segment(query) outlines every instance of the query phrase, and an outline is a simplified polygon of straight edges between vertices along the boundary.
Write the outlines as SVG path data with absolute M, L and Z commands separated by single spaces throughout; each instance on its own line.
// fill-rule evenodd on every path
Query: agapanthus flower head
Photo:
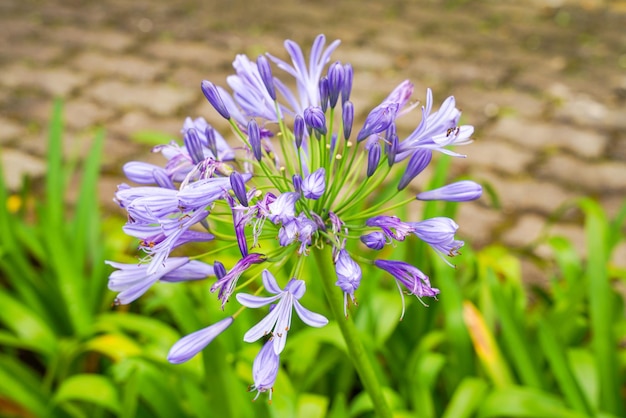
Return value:
M 128 215 L 124 232 L 136 238 L 145 256 L 137 265 L 109 263 L 120 270 L 112 273 L 108 286 L 118 292 L 117 303 L 130 303 L 159 281 L 195 280 L 215 275 L 210 291 L 216 293 L 224 311 L 231 295 L 235 292 L 239 310 L 215 324 L 181 339 L 170 351 L 169 361 L 176 363 L 188 360 L 231 324 L 244 308 L 265 310 L 266 315 L 242 337 L 246 343 L 267 339 L 253 365 L 254 391 L 271 393 L 280 365 L 279 354 L 284 350 L 294 310 L 306 326 L 321 327 L 329 323 L 325 316 L 305 309 L 301 303 L 309 280 L 326 280 L 325 291 L 333 286 L 343 294 L 344 316 L 350 303 L 355 305 L 361 282 L 367 280 L 374 250 L 381 257 L 403 241 L 423 240 L 444 259 L 457 255 L 463 243 L 455 237 L 458 227 L 451 218 L 436 217 L 414 223 L 400 218 L 394 210 L 413 203 L 415 199 L 400 196 L 429 166 L 434 151 L 464 158 L 450 147 L 469 144 L 474 127 L 459 124 L 461 114 L 452 95 L 435 110 L 432 91 L 428 88 L 418 124 L 408 136 L 396 129 L 397 119 L 414 110 L 419 102 L 412 99 L 414 84 L 405 79 L 376 106 L 358 110 L 350 99 L 355 79 L 352 65 L 330 60 L 340 41 L 326 42 L 324 35 L 317 36 L 308 54 L 292 39 L 284 42 L 289 59 L 285 61 L 267 53 L 253 60 L 240 53 L 233 61 L 234 73 L 227 77 L 228 89 L 203 80 L 200 91 L 233 129 L 227 140 L 203 118 L 186 118 L 181 129 L 182 145 L 175 141 L 153 148 L 165 158 L 162 165 L 132 162 L 123 167 L 128 178 L 140 186 L 120 185 L 114 199 Z M 407 261 L 376 259 L 373 265 L 391 274 L 399 288 L 421 299 L 439 294 L 422 270 Z M 480 197 L 482 186 L 466 180 L 417 194 L 417 200 L 467 201 Z M 316 277 L 306 273 L 313 264 L 311 253 L 315 253 L 315 263 L 333 263 L 336 277 Z M 208 251 L 185 258 L 171 256 L 173 249 L 183 252 L 190 241 L 209 246 Z M 286 266 L 294 266 L 281 288 L 272 273 L 284 272 Z M 367 115 L 354 142 L 355 115 Z M 262 290 L 258 283 L 259 264 L 263 264 Z M 256 281 L 254 296 L 243 290 Z M 222 265 L 226 254 L 238 258 Z M 271 296 L 257 296 L 264 288 Z M 401 213 L 416 213 L 411 207 Z

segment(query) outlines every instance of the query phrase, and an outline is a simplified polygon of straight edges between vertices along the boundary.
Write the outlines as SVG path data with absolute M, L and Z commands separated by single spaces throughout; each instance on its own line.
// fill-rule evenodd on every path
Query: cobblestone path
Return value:
M 159 131 L 177 139 L 184 116 L 204 116 L 219 128 L 225 125 L 206 102 L 198 86 L 203 78 L 223 85 L 235 53 L 245 52 L 253 57 L 266 50 L 280 56 L 283 52 L 282 42 L 286 37 L 307 44 L 320 32 L 343 41 L 333 58 L 352 63 L 356 70 L 354 100 L 361 122 L 369 110 L 405 77 L 415 83 L 415 100 L 423 99 L 426 87 L 433 88 L 436 104 L 453 93 L 466 122 L 476 126 L 475 143 L 462 149 L 469 158 L 455 161 L 454 175 L 466 174 L 493 187 L 499 196 L 500 207 L 486 197 L 479 202 L 463 206 L 459 215 L 460 233 L 478 246 L 499 242 L 542 257 L 548 249 L 531 245 L 542 232 L 545 219 L 567 201 L 586 194 L 601 200 L 609 214 L 614 214 L 626 195 L 626 1 L 385 1 L 275 0 L 268 2 L 225 1 L 102 0 L 98 2 L 11 0 L 0 2 L 0 146 L 10 185 L 16 187 L 23 173 L 40 177 L 45 170 L 45 128 L 54 96 L 65 99 L 67 155 L 84 155 L 96 126 L 104 126 L 107 132 L 100 195 L 105 206 L 114 211 L 111 198 L 117 184 L 122 181 L 120 166 L 131 158 L 147 159 L 150 147 L 131 138 L 140 130 Z M 584 252 L 580 212 L 567 209 L 548 233 L 566 235 Z M 419 114 L 400 120 L 399 131 L 405 133 L 419 121 Z M 528 280 L 541 275 L 530 263 L 523 262 Z M 625 266 L 626 247 L 621 247 L 614 260 Z

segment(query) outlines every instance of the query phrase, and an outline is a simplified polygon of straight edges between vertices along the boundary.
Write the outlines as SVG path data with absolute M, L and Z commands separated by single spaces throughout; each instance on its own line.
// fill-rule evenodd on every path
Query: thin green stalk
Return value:
M 322 283 L 328 302 L 346 343 L 350 357 L 353 363 L 362 383 L 370 397 L 374 406 L 377 418 L 392 418 L 392 413 L 384 397 L 382 387 L 366 352 L 358 331 L 351 317 L 344 317 L 343 310 L 343 299 L 340 291 L 334 284 L 336 275 L 329 261 L 332 259 L 330 251 L 330 247 L 326 246 L 325 248 L 312 250 L 315 256 L 320 273 Z

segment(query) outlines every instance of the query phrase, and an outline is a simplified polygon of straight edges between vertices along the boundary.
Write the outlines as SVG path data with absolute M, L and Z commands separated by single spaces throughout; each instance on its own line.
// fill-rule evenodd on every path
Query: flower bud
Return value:
M 256 64 L 257 63 L 258 70 L 264 85 L 266 89 L 272 100 L 276 101 L 276 94 L 273 79 L 271 68 L 269 62 L 265 56 L 262 55 L 257 58 Z
M 432 151 L 427 149 L 417 149 L 411 157 L 408 163 L 406 170 L 403 175 L 397 187 L 399 191 L 407 187 L 409 183 L 427 167 L 431 160 L 432 156 Z
M 354 107 L 351 101 L 346 101 L 343 105 L 342 119 L 343 123 L 343 128 L 344 138 L 347 142 L 351 134 L 354 118 Z
M 246 190 L 243 178 L 238 172 L 233 172 L 230 176 L 230 183 L 233 191 L 240 204 L 246 207 L 248 206 L 248 202 L 246 192 Z
M 368 157 L 367 176 L 370 177 L 373 175 L 377 168 L 380 161 L 381 149 L 380 144 L 376 141 L 369 150 Z
M 221 116 L 228 120 L 231 118 L 230 114 L 225 105 L 215 85 L 209 81 L 203 80 L 201 83 L 201 88 L 203 93 L 209 102 L 218 112 Z
M 331 65 L 328 71 L 328 79 L 329 101 L 330 107 L 334 108 L 336 105 L 343 86 L 344 72 L 344 67 L 338 61 Z
M 249 142 L 253 152 L 254 156 L 257 160 L 257 161 L 261 161 L 262 157 L 261 141 L 260 136 L 260 131 L 258 125 L 254 119 L 252 119 L 248 122 L 247 131 L 248 129 Z
M 294 123 L 294 134 L 296 147 L 299 148 L 301 147 L 303 139 L 305 126 L 305 122 L 301 115 L 296 115 Z

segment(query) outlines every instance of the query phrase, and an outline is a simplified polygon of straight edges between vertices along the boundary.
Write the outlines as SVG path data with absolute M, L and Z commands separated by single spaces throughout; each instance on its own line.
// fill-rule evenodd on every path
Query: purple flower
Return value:
M 420 222 L 408 223 L 413 227 L 413 231 L 416 236 L 428 244 L 441 255 L 445 255 L 452 257 L 459 254 L 458 250 L 464 245 L 464 242 L 455 239 L 455 234 L 459 226 L 451 219 L 446 217 L 435 217 Z M 449 261 L 445 260 L 450 265 Z
M 300 45 L 290 40 L 285 41 L 285 47 L 292 60 L 293 66 L 280 59 L 268 54 L 268 57 L 281 69 L 292 75 L 295 79 L 300 98 L 299 104 L 295 100 L 292 104 L 294 113 L 303 114 L 304 109 L 311 106 L 320 106 L 319 93 L 318 87 L 323 68 L 328 62 L 332 53 L 341 41 L 335 40 L 325 49 L 325 35 L 318 35 L 313 44 L 310 55 L 308 69 Z M 292 95 L 288 88 L 281 84 L 277 84 L 277 88 L 284 94 Z
M 173 257 L 164 262 L 163 268 L 153 273 L 148 273 L 148 265 L 144 264 L 127 264 L 110 261 L 106 261 L 106 263 L 117 269 L 109 275 L 108 288 L 113 291 L 119 292 L 115 300 L 114 304 L 128 304 L 135 300 L 142 295 L 155 283 L 160 280 L 163 281 L 174 282 L 203 279 L 214 274 L 213 267 L 199 261 L 191 261 L 186 257 Z
M 375 250 L 379 250 L 383 248 L 386 243 L 386 237 L 384 233 L 379 231 L 376 231 L 362 236 L 361 235 L 360 240 L 369 248 Z
M 187 361 L 193 357 L 203 349 L 219 335 L 227 329 L 234 321 L 233 317 L 228 317 L 208 327 L 187 335 L 176 342 L 171 348 L 167 358 L 170 363 L 179 364 Z
M 291 322 L 292 308 L 295 308 L 296 313 L 305 324 L 314 327 L 323 327 L 329 322 L 324 316 L 310 311 L 303 307 L 299 301 L 307 289 L 304 281 L 293 278 L 289 281 L 283 290 L 278 285 L 274 277 L 268 270 L 263 270 L 263 283 L 266 289 L 275 296 L 263 297 L 240 293 L 235 296 L 241 305 L 251 308 L 258 308 L 276 302 L 277 303 L 266 317 L 248 331 L 244 336 L 244 341 L 253 342 L 264 336 L 271 334 L 273 343 L 274 353 L 279 354 L 283 351 Z
M 264 76 L 260 72 L 256 63 L 252 62 L 247 56 L 239 54 L 232 63 L 237 75 L 227 76 L 227 83 L 232 88 L 234 99 L 241 108 L 245 117 L 260 117 L 267 120 L 276 121 L 277 117 L 273 99 L 265 83 L 268 79 L 264 80 Z
M 405 139 L 400 144 L 397 156 L 395 161 L 400 161 L 412 155 L 415 150 L 419 148 L 424 148 L 439 151 L 457 157 L 462 157 L 464 155 L 442 148 L 446 146 L 457 145 L 464 145 L 472 142 L 470 138 L 473 132 L 473 127 L 468 125 L 457 127 L 461 113 L 455 106 L 455 100 L 453 96 L 448 97 L 442 104 L 439 110 L 431 114 L 433 99 L 431 90 L 427 88 L 427 97 L 426 106 L 422 108 L 422 120 L 416 129 Z
M 273 388 L 278 372 L 280 363 L 279 359 L 279 355 L 274 352 L 273 348 L 273 344 L 270 340 L 265 343 L 253 362 L 253 367 L 252 371 L 254 383 L 250 388 L 249 391 L 257 390 L 257 394 L 254 399 L 255 401 L 262 392 L 269 392 L 269 401 L 271 402 Z
M 413 230 L 412 226 L 408 223 L 402 222 L 397 216 L 377 216 L 370 218 L 366 221 L 366 225 L 372 227 L 380 227 L 386 236 L 391 239 L 392 238 L 399 241 L 403 241 Z
M 407 263 L 401 261 L 385 260 L 374 260 L 375 265 L 391 274 L 396 280 L 402 299 L 402 312 L 401 319 L 403 318 L 405 310 L 404 295 L 400 286 L 401 283 L 408 291 L 410 295 L 416 295 L 423 304 L 422 297 L 435 297 L 440 293 L 439 289 L 432 288 L 428 277 L 417 268 Z
M 320 198 L 324 194 L 325 190 L 325 168 L 320 168 L 305 177 L 302 183 L 302 192 L 304 196 L 309 199 L 316 200 Z
M 409 183 L 427 167 L 430 162 L 432 158 L 432 151 L 425 149 L 418 149 L 411 157 L 408 163 L 406 170 L 403 175 L 397 187 L 399 191 L 407 187 Z
M 222 117 L 226 119 L 230 119 L 230 114 L 225 105 L 215 85 L 207 80 L 203 80 L 201 84 L 201 89 L 203 93 L 209 102 L 218 112 Z
M 177 195 L 180 207 L 190 210 L 202 208 L 206 207 L 216 200 L 221 199 L 231 188 L 230 178 L 226 177 L 214 177 L 196 181 L 187 185 L 180 190 Z M 248 176 L 243 178 L 246 180 L 250 178 L 249 174 Z
M 295 202 L 300 198 L 300 193 L 292 192 L 281 193 L 276 200 L 269 204 L 268 207 L 270 212 L 269 217 L 272 223 L 285 222 L 295 217 Z
M 482 186 L 479 184 L 468 180 L 464 180 L 444 186 L 440 188 L 420 193 L 416 196 L 418 200 L 439 200 L 459 202 L 475 200 L 481 197 L 482 193 Z
M 251 253 L 238 261 L 235 265 L 228 273 L 213 284 L 210 290 L 212 293 L 219 289 L 218 298 L 222 303 L 222 309 L 224 309 L 225 304 L 228 300 L 234 289 L 240 276 L 252 265 L 261 263 L 265 261 L 265 257 L 261 254 L 255 253 Z
M 348 296 L 349 296 L 353 304 L 356 304 L 354 293 L 360 284 L 362 273 L 360 266 L 353 260 L 345 249 L 341 249 L 335 262 L 335 268 L 338 279 L 336 284 L 344 293 L 344 315 L 347 316 L 347 312 Z

